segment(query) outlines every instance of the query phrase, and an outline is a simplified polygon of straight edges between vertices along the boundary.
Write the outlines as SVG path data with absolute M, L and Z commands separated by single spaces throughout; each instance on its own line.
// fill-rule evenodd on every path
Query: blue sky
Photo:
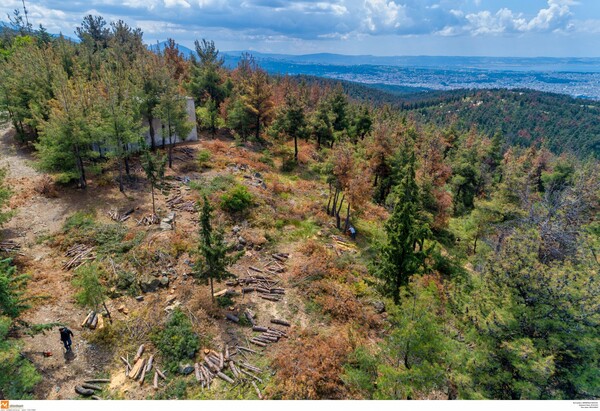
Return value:
M 170 37 L 189 48 L 195 39 L 205 38 L 214 40 L 220 50 L 249 50 L 293 54 L 327 52 L 348 54 L 400 55 L 557 56 L 581 56 L 600 57 L 600 0 L 338 0 L 332 1 L 310 0 L 88 0 L 81 1 L 46 0 L 26 0 L 30 20 L 34 25 L 43 24 L 49 31 L 74 36 L 74 30 L 86 14 L 99 14 L 109 21 L 120 19 L 143 30 L 145 41 L 150 43 Z M 22 0 L 2 0 L 0 14 L 3 18 L 15 8 L 22 8 Z

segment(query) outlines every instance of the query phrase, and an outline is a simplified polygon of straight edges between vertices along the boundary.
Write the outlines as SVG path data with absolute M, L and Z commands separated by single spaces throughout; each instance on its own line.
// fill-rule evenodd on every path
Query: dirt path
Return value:
M 72 298 L 73 292 L 70 282 L 71 274 L 56 268 L 61 266 L 62 259 L 55 250 L 40 241 L 45 236 L 51 236 L 60 230 L 66 218 L 77 209 L 84 209 L 91 203 L 87 193 L 83 192 L 59 193 L 57 198 L 45 198 L 34 191 L 35 184 L 43 178 L 43 174 L 33 168 L 33 158 L 30 151 L 15 142 L 13 130 L 2 128 L 0 132 L 0 168 L 7 168 L 7 182 L 13 192 L 10 205 L 16 212 L 14 216 L 0 232 L 0 237 L 17 241 L 22 247 L 23 255 L 17 258 L 20 269 L 32 275 L 27 291 L 31 299 L 32 308 L 24 314 L 24 319 L 32 323 L 44 323 L 57 322 L 66 324 L 74 331 L 73 355 L 65 356 L 57 329 L 36 336 L 32 338 L 26 337 L 22 340 L 24 345 L 23 354 L 33 362 L 41 373 L 43 381 L 36 389 L 35 397 L 39 399 L 62 399 L 75 397 L 73 389 L 76 382 L 83 378 L 95 376 L 101 371 L 104 354 L 81 338 L 80 328 L 77 320 L 84 315 L 83 310 L 74 304 Z M 51 357 L 44 357 L 43 352 L 51 352 Z

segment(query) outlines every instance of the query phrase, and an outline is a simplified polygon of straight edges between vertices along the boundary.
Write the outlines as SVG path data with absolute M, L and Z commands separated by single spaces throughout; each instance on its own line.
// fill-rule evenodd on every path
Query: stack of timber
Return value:
M 136 225 L 138 226 L 145 225 L 143 226 L 148 226 L 161 223 L 160 222 L 160 218 L 155 214 L 151 214 L 141 218 L 140 220 L 136 220 Z
M 150 375 L 154 366 L 153 387 L 154 389 L 158 389 L 158 385 L 159 377 L 166 381 L 166 377 L 163 372 L 158 369 L 155 364 L 153 355 L 150 355 L 147 359 L 143 356 L 145 347 L 142 343 L 139 348 L 133 360 L 133 367 L 129 361 L 128 358 L 120 357 L 121 361 L 125 364 L 125 373 L 126 377 L 137 381 L 141 387 L 144 383 L 146 375 Z
M 5 253 L 13 252 L 17 252 L 21 249 L 21 245 L 20 245 L 14 241 L 10 240 L 6 240 L 4 241 L 0 241 L 0 252 L 7 252 Z
M 196 381 L 200 384 L 202 388 L 209 388 L 215 379 L 218 378 L 230 384 L 236 384 L 238 381 L 244 383 L 251 381 L 258 395 L 262 400 L 262 395 L 256 384 L 252 379 L 262 383 L 262 379 L 255 374 L 263 372 L 260 368 L 250 364 L 246 358 L 241 358 L 241 355 L 235 359 L 233 357 L 238 355 L 238 352 L 244 350 L 247 352 L 257 353 L 254 351 L 244 347 L 238 347 L 232 349 L 226 344 L 221 352 L 205 349 L 202 361 L 194 363 L 194 373 Z
M 285 293 L 284 287 L 276 287 L 280 281 L 278 280 L 274 280 L 270 277 L 254 275 L 248 271 L 248 277 L 241 278 L 237 279 L 237 284 L 242 285 L 242 294 L 246 294 L 254 292 L 257 292 L 260 298 L 271 301 L 280 301 Z M 259 269 L 253 267 L 249 267 L 255 271 Z
M 68 249 L 65 254 L 66 257 L 72 258 L 63 264 L 62 268 L 66 270 L 76 269 L 84 263 L 95 259 L 95 255 L 93 252 L 93 247 L 83 244 L 76 244 Z
M 289 338 L 286 332 L 282 330 L 276 328 L 254 325 L 252 329 L 256 332 L 260 333 L 259 335 L 252 337 L 249 341 L 253 344 L 261 347 L 265 347 L 270 344 L 276 343 L 282 338 Z M 278 320 L 277 324 L 284 325 L 281 323 L 290 324 L 286 321 Z
M 81 324 L 82 328 L 96 329 L 100 330 L 104 328 L 104 318 L 103 314 L 94 311 L 90 311 L 86 318 Z
M 117 222 L 123 222 L 129 219 L 131 215 L 135 210 L 132 208 L 125 212 L 125 213 L 121 214 L 116 210 L 112 210 L 108 212 L 109 217 L 113 220 Z
M 355 253 L 357 250 L 355 245 L 349 242 L 344 238 L 340 236 L 334 235 L 331 236 L 334 242 L 333 247 L 336 252 L 336 254 L 340 255 L 344 253 L 345 252 Z

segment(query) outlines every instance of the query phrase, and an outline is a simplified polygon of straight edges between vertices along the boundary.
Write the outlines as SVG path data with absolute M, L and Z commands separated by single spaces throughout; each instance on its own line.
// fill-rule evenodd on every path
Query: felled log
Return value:
M 256 392 L 259 399 L 262 400 L 263 398 L 262 394 L 257 385 L 254 381 L 251 381 L 252 384 L 255 389 Z
M 256 272 L 263 273 L 263 270 L 260 269 L 252 266 L 247 267 L 251 270 L 255 271 Z
M 94 311 L 92 311 L 90 317 L 89 315 L 85 324 L 86 327 L 90 327 L 93 322 L 96 315 L 96 312 Z
M 265 332 L 268 331 L 268 328 L 260 326 L 255 326 L 251 329 L 253 329 L 253 331 L 261 332 Z
M 141 369 L 140 377 L 138 381 L 140 386 L 143 385 L 146 373 L 146 367 L 144 366 L 142 366 L 142 371 Z
M 103 399 L 95 395 L 92 395 L 90 398 L 94 400 L 101 400 Z
M 241 346 L 238 346 L 237 349 L 254 354 L 258 354 L 258 352 L 249 348 Z
M 102 389 L 102 388 L 96 385 L 91 384 L 87 383 L 83 383 L 82 385 L 81 383 L 81 387 L 88 389 L 99 391 L 103 390 Z
M 255 379 L 261 383 L 263 382 L 262 379 L 261 379 L 257 376 L 241 368 L 240 367 L 240 371 L 245 374 Z
M 75 392 L 78 394 L 85 396 L 90 396 L 94 394 L 95 392 L 95 391 L 91 389 L 87 389 L 81 386 L 75 386 Z
M 220 378 L 227 382 L 234 384 L 234 380 L 229 377 L 225 374 L 219 371 L 216 375 Z
M 96 329 L 98 322 L 98 318 L 99 314 L 96 314 L 93 318 L 91 323 L 90 326 L 91 329 Z
M 205 356 L 204 361 L 208 367 L 208 369 L 216 373 L 217 372 L 219 371 L 218 366 L 211 361 L 207 356 L 206 358 Z
M 274 324 L 282 325 L 288 327 L 289 327 L 292 325 L 287 321 L 279 319 L 271 319 L 270 322 Z
M 267 344 L 258 340 L 257 340 L 254 338 L 253 338 L 249 340 L 249 341 L 254 344 L 261 347 L 266 347 Z
M 146 372 L 150 372 L 153 364 L 153 355 L 150 355 L 149 359 L 148 360 L 146 368 Z
M 202 381 L 203 379 L 201 375 L 200 367 L 198 363 L 196 362 L 194 365 L 195 373 L 195 377 L 198 382 Z
M 90 318 L 94 313 L 94 311 L 90 311 L 83 322 L 81 323 L 81 327 L 85 327 L 87 324 L 89 320 L 90 322 Z
M 125 358 L 121 356 L 120 358 L 125 365 L 129 368 L 131 369 L 131 366 L 127 359 L 125 359 Z
M 242 288 L 242 292 L 243 294 L 250 293 L 256 291 L 256 288 L 252 287 L 244 287 L 246 288 Z
M 245 368 L 250 371 L 257 372 L 261 372 L 263 371 L 259 368 L 251 364 L 244 362 L 243 362 L 239 364 L 241 367 Z
M 133 361 L 134 363 L 138 361 L 138 360 L 142 355 L 144 351 L 144 344 L 141 344 L 137 351 L 136 356 L 135 356 Z
M 158 388 L 158 374 L 155 370 L 153 381 L 153 387 L 156 391 Z
M 157 368 L 155 368 L 156 371 L 160 377 L 164 380 L 166 380 L 166 377 L 163 372 L 162 372 Z
M 233 361 L 230 361 L 228 365 L 235 377 L 238 378 L 240 377 L 240 374 L 236 368 L 236 367 Z
M 139 358 L 135 363 L 133 367 L 129 373 L 129 377 L 132 379 L 137 379 L 137 376 L 138 378 L 141 371 L 141 370 L 145 365 L 145 359 Z
M 227 345 L 225 345 L 225 352 L 224 356 L 225 360 L 229 361 L 230 357 L 229 346 Z
M 288 256 L 283 255 L 285 254 L 281 254 L 275 253 L 277 254 L 272 254 L 272 257 L 278 261 L 281 262 L 286 262 Z
M 256 291 L 262 293 L 268 294 L 270 293 L 269 289 L 261 287 L 256 287 Z
M 98 314 L 97 317 L 97 329 L 100 330 L 104 328 L 104 321 L 103 316 L 102 314 Z
M 222 290 L 213 294 L 214 298 L 222 296 L 226 294 L 227 294 L 228 290 L 229 289 L 225 289 L 223 290 Z
M 222 369 L 224 368 L 224 358 L 222 353 L 219 353 L 219 368 Z
M 85 383 L 91 384 L 100 383 L 108 383 L 112 380 L 108 379 L 93 379 L 89 380 L 85 380 Z
M 232 314 L 228 313 L 226 315 L 226 319 L 235 323 L 239 323 L 239 321 L 240 321 L 238 317 Z
M 282 299 L 273 295 L 271 295 L 259 294 L 260 298 L 270 301 L 274 302 L 278 302 Z

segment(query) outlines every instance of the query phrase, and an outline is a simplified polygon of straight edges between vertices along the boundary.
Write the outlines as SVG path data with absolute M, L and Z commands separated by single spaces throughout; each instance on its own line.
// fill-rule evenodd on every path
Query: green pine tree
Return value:
M 393 212 L 386 224 L 387 242 L 380 250 L 380 259 L 376 262 L 375 275 L 383 281 L 383 291 L 397 303 L 400 299 L 400 288 L 407 285 L 410 277 L 422 271 L 427 253 L 424 247 L 424 241 L 432 235 L 429 226 L 424 220 L 421 214 L 421 205 L 419 189 L 415 180 L 415 157 L 412 153 L 403 171 L 403 176 L 399 185 L 395 188 L 396 194 L 396 201 Z
M 233 276 L 226 268 L 233 263 L 239 258 L 240 254 L 231 254 L 233 247 L 227 244 L 224 240 L 222 231 L 213 229 L 211 222 L 211 214 L 213 209 L 205 195 L 200 217 L 200 241 L 198 253 L 201 258 L 197 262 L 194 268 L 194 277 L 200 279 L 209 280 L 211 289 L 211 296 L 214 303 L 214 290 L 213 281 L 219 283 L 224 280 Z

